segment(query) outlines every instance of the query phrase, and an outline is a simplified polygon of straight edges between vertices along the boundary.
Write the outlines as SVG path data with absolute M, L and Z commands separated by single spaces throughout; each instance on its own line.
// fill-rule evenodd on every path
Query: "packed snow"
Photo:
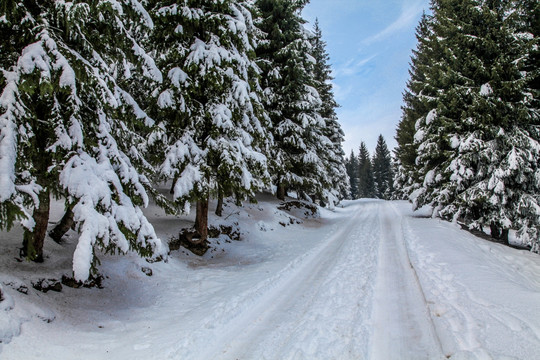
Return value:
M 48 238 L 45 245 L 45 263 L 37 264 L 19 260 L 18 248 L 22 235 L 21 227 L 0 234 L 0 333 L 0 358 L 6 360 L 27 359 L 359 359 L 535 359 L 540 357 L 540 257 L 536 254 L 511 248 L 476 237 L 453 224 L 429 218 L 429 208 L 414 212 L 408 203 L 371 200 L 346 201 L 333 210 L 319 209 L 315 214 L 304 208 L 285 209 L 270 195 L 259 195 L 259 204 L 245 204 L 242 208 L 226 201 L 222 220 L 211 216 L 210 222 L 233 224 L 241 229 L 241 241 L 233 241 L 222 235 L 211 240 L 212 249 L 200 258 L 183 249 L 172 251 L 165 261 L 149 263 L 135 255 L 99 255 L 104 288 L 72 288 L 64 285 L 61 291 L 40 292 L 32 286 L 42 280 L 50 283 L 71 271 L 71 253 L 77 244 L 75 232 L 70 232 L 59 245 Z M 160 238 L 169 239 L 193 222 L 194 215 L 178 217 L 166 215 L 152 204 L 145 212 Z M 54 202 L 52 223 L 60 218 L 64 203 Z

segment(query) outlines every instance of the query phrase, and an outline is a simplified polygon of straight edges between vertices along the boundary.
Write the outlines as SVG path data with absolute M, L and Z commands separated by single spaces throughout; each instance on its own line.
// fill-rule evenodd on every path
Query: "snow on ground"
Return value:
M 223 212 L 227 222 L 238 222 L 242 231 L 242 241 L 231 241 L 223 237 L 211 240 L 214 248 L 203 257 L 197 257 L 185 251 L 173 251 L 166 262 L 149 263 L 134 256 L 100 255 L 104 289 L 75 289 L 64 286 L 61 292 L 35 290 L 31 284 L 41 278 L 58 278 L 69 273 L 74 234 L 61 245 L 46 240 L 46 263 L 38 264 L 17 261 L 21 229 L 0 233 L 0 290 L 5 298 L 0 303 L 0 359 L 259 359 L 540 359 L 540 256 L 479 239 L 449 223 L 423 217 L 410 211 L 410 205 L 402 202 L 350 201 L 332 211 L 320 209 L 320 216 L 308 217 L 301 211 L 278 210 L 279 202 L 268 195 L 262 195 L 259 204 L 245 205 L 242 209 L 228 203 Z M 160 237 L 168 239 L 193 221 L 193 217 L 165 216 L 158 208 L 150 207 L 146 212 Z
M 518 250 L 477 238 L 446 222 L 408 216 L 402 223 L 405 240 L 408 244 L 410 255 L 424 289 L 424 294 L 431 310 L 437 332 L 446 352 L 457 359 L 487 359 L 494 358 L 517 359 L 540 359 L 540 256 L 523 250 Z

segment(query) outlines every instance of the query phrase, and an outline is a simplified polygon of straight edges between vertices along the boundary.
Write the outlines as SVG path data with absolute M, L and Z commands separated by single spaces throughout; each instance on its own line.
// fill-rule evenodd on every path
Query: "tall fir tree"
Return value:
M 43 261 L 43 244 L 48 224 L 50 196 L 63 197 L 73 212 L 79 239 L 74 255 L 73 269 L 76 280 L 86 280 L 95 265 L 95 251 L 120 252 L 135 251 L 145 256 L 163 253 L 164 248 L 140 208 L 148 203 L 149 182 L 147 176 L 151 171 L 144 156 L 145 144 L 143 135 L 152 122 L 121 84 L 130 82 L 133 74 L 141 72 L 149 81 L 159 82 L 162 76 L 153 61 L 138 43 L 135 31 L 147 31 L 153 24 L 139 1 L 100 1 L 68 3 L 59 1 L 23 2 L 7 0 L 0 5 L 0 32 L 4 35 L 0 47 L 0 129 L 0 227 L 9 228 L 16 219 L 21 219 L 25 230 L 22 253 L 30 260 Z
M 328 144 L 328 139 L 324 139 L 323 131 L 325 124 L 324 120 L 318 112 L 322 102 L 313 73 L 315 60 L 311 54 L 312 47 L 309 40 L 310 35 L 303 27 L 304 22 L 299 13 L 308 1 L 304 0 L 258 0 L 256 3 L 260 12 L 259 28 L 266 34 L 266 38 L 257 49 L 257 53 L 262 71 L 262 84 L 264 91 L 264 105 L 271 119 L 274 142 L 271 152 L 270 170 L 273 183 L 277 190 L 277 197 L 284 200 L 287 190 L 296 191 L 301 198 L 310 195 L 320 196 L 325 188 L 324 182 L 328 175 L 318 154 L 321 144 Z
M 534 34 L 523 30 L 523 14 L 515 1 L 440 0 L 433 2 L 434 13 L 429 36 L 429 48 L 435 50 L 429 55 L 432 65 L 419 96 L 433 94 L 416 125 L 417 170 L 413 177 L 419 188 L 412 195 L 416 206 L 428 204 L 435 208 L 435 213 L 445 218 L 463 221 L 473 227 L 491 226 L 493 236 L 508 240 L 508 229 L 516 229 L 525 243 L 538 252 L 540 237 L 540 182 L 538 177 L 540 149 L 540 118 L 536 102 L 538 93 L 531 85 L 530 60 L 537 42 Z
M 153 38 L 158 64 L 166 76 L 162 86 L 154 94 L 157 99 L 153 114 L 159 122 L 150 142 L 157 151 L 162 176 L 173 181 L 172 189 L 174 200 L 188 213 L 192 202 L 196 202 L 196 221 L 195 228 L 199 236 L 195 243 L 203 246 L 208 234 L 208 204 L 210 196 L 221 199 L 225 195 L 233 195 L 240 201 L 247 198 L 254 199 L 255 192 L 269 184 L 266 155 L 273 140 L 267 130 L 269 125 L 260 101 L 259 69 L 254 61 L 258 35 L 258 30 L 253 24 L 250 1 L 207 1 L 155 1 L 152 10 L 156 25 Z
M 359 194 L 358 183 L 359 168 L 358 167 L 358 160 L 352 149 L 351 152 L 350 157 L 346 159 L 346 168 L 350 183 L 350 199 L 357 199 Z
M 322 32 L 317 18 L 314 25 L 314 35 L 311 40 L 315 62 L 313 73 L 314 74 L 315 86 L 321 98 L 321 104 L 318 111 L 324 122 L 324 126 L 322 133 L 325 142 L 320 144 L 319 156 L 324 163 L 328 179 L 324 184 L 324 192 L 328 195 L 324 196 L 329 202 L 335 202 L 350 195 L 350 185 L 344 159 L 345 156 L 342 145 L 344 141 L 344 133 L 338 121 L 336 109 L 339 106 L 336 101 L 334 95 L 331 82 L 333 80 L 331 67 L 329 63 L 330 58 L 326 50 L 326 43 L 322 37 Z
M 373 174 L 373 169 L 370 154 L 365 143 L 361 141 L 358 158 L 358 198 L 372 198 L 376 197 L 376 192 L 374 179 Z
M 379 135 L 374 155 L 373 156 L 373 174 L 375 185 L 375 195 L 380 199 L 391 199 L 393 194 L 393 179 L 392 160 L 391 155 L 383 136 Z
M 430 15 L 424 13 L 416 29 L 417 47 L 413 52 L 411 59 L 409 73 L 409 78 L 403 97 L 402 117 L 397 127 L 396 134 L 397 147 L 394 150 L 395 157 L 394 190 L 393 198 L 398 199 L 407 199 L 410 194 L 418 187 L 419 182 L 414 177 L 416 165 L 417 145 L 414 141 L 416 130 L 415 126 L 418 119 L 425 113 L 426 109 L 430 109 L 430 99 L 436 95 L 434 89 L 424 87 L 425 83 L 431 68 L 431 63 L 430 58 L 432 50 L 429 40 L 430 24 Z

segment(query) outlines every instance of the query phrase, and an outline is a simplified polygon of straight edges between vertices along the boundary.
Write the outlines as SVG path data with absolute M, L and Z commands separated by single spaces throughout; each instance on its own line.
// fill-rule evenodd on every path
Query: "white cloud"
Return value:
M 333 77 L 347 76 L 351 76 L 356 75 L 361 72 L 363 68 L 375 58 L 378 54 L 375 54 L 360 60 L 354 59 L 356 58 L 351 59 L 341 66 L 337 67 L 333 72 Z
M 335 98 L 338 103 L 345 101 L 352 92 L 353 90 L 353 86 L 349 85 L 345 87 L 339 85 L 335 82 L 332 82 L 332 86 Z
M 394 34 L 404 29 L 409 28 L 412 23 L 416 22 L 418 17 L 423 11 L 425 6 L 423 1 L 417 1 L 411 5 L 409 1 L 405 1 L 402 6 L 402 11 L 400 15 L 397 20 L 396 20 L 378 33 L 367 38 L 362 41 L 362 45 L 370 45 L 376 42 L 384 39 L 389 37 Z

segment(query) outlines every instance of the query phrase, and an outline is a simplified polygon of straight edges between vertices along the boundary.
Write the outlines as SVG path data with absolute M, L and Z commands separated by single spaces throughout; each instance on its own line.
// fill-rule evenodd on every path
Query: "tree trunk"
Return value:
M 222 217 L 223 209 L 223 198 L 224 198 L 221 186 L 218 186 L 218 199 L 216 208 L 215 213 L 217 216 Z
M 48 187 L 44 187 L 42 193 L 41 191 L 38 197 L 39 201 L 39 206 L 33 211 L 33 217 L 35 224 L 32 232 L 28 230 L 25 230 L 23 240 L 23 247 L 21 250 L 21 254 L 29 260 L 37 262 L 43 262 L 43 247 L 47 229 L 49 217 L 50 203 L 50 192 Z
M 508 245 L 509 245 L 509 229 L 504 229 L 499 228 L 496 224 L 492 222 L 490 225 L 491 235 L 491 237 L 496 239 L 502 241 L 503 244 Z
M 195 230 L 199 233 L 200 238 L 196 243 L 201 243 L 205 242 L 208 237 L 208 211 L 209 205 L 208 198 L 197 201 L 196 206 L 196 211 Z
M 174 188 L 179 177 L 179 174 L 175 174 L 177 175 L 174 175 L 172 183 L 170 190 L 170 194 L 174 194 Z
M 67 208 L 65 213 L 59 223 L 49 232 L 49 236 L 56 242 L 59 243 L 61 239 L 68 231 L 74 227 L 74 214 L 72 210 L 74 205 L 69 205 Z
M 501 235 L 501 232 L 498 226 L 493 222 L 491 222 L 490 227 L 491 237 L 496 239 L 500 239 Z
M 285 199 L 286 193 L 286 189 L 283 183 L 278 183 L 277 188 L 277 198 L 280 200 L 284 201 Z
M 509 229 L 502 229 L 500 236 L 500 238 L 505 245 L 509 245 Z

